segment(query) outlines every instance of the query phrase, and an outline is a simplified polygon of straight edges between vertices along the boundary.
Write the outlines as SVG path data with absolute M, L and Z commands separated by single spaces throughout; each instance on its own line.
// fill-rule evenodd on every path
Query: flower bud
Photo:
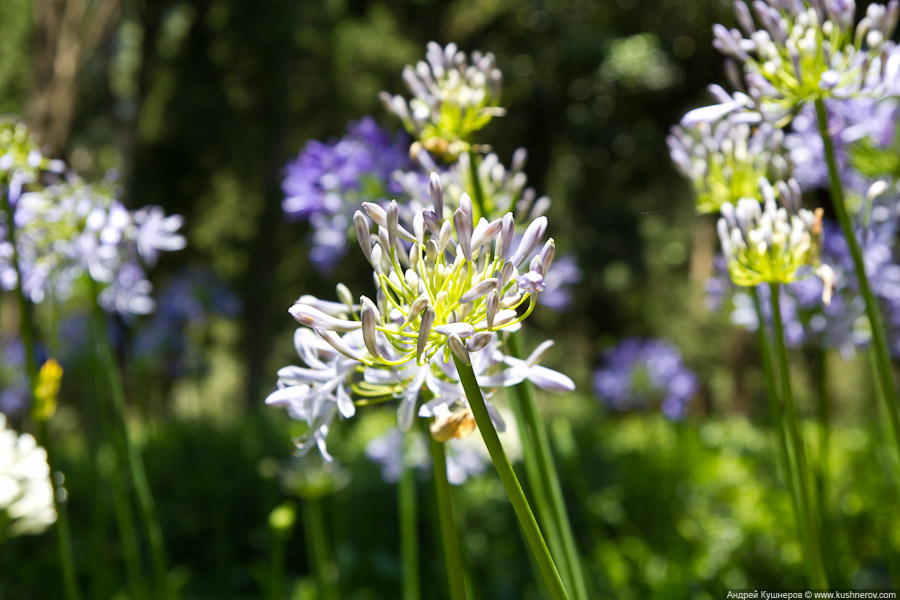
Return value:
M 424 243 L 424 236 L 426 227 L 423 212 L 418 210 L 413 217 L 413 232 L 416 239 L 416 243 L 420 245 Z
M 410 306 L 407 316 L 407 322 L 412 322 L 423 312 L 428 305 L 428 297 L 424 295 L 416 299 Z
M 421 211 L 426 227 L 436 238 L 440 233 L 442 222 L 435 214 L 432 210 L 428 210 Z
M 540 262 L 543 274 L 546 275 L 549 271 L 551 265 L 555 256 L 555 241 L 551 238 L 544 245 L 540 253 Z
M 439 236 L 438 241 L 438 248 L 439 252 L 443 252 L 447 246 L 452 236 L 453 228 L 451 224 L 447 221 L 444 221 L 441 227 Z
M 483 217 L 474 230 L 472 236 L 471 245 L 474 252 L 478 252 L 479 248 L 490 243 L 500 232 L 502 225 L 502 219 L 497 219 L 488 223 Z
M 378 310 L 369 298 L 363 296 L 360 298 L 361 310 L 361 324 L 364 343 L 368 351 L 376 358 L 380 356 L 377 346 L 377 327 L 381 320 Z
M 317 329 L 316 332 L 331 346 L 340 353 L 352 359 L 365 363 L 366 361 L 360 353 L 345 343 L 341 337 L 337 335 L 334 331 Z
M 392 200 L 388 206 L 387 215 L 387 228 L 389 247 L 392 250 L 397 247 L 397 239 L 399 227 L 399 208 L 396 201 Z
M 456 334 L 451 334 L 448 340 L 448 344 L 452 353 L 462 362 L 467 365 L 471 365 L 471 360 L 468 352 L 460 337 Z
M 488 330 L 489 329 L 493 329 L 494 321 L 500 302 L 500 295 L 498 290 L 495 289 L 489 292 L 485 300 L 486 320 Z
M 472 249 L 471 245 L 472 233 L 472 225 L 471 218 L 467 212 L 461 207 L 454 212 L 453 219 L 456 231 L 456 235 L 463 254 L 466 260 L 472 261 Z
M 491 290 L 496 288 L 499 282 L 496 278 L 489 278 L 475 285 L 468 290 L 460 297 L 459 302 L 462 304 L 473 302 L 486 294 Z
M 361 323 L 357 321 L 353 321 L 337 318 L 307 304 L 301 303 L 295 303 L 289 310 L 290 315 L 301 324 L 316 330 L 326 330 L 344 332 L 353 331 L 361 327 Z
M 501 218 L 501 228 L 498 246 L 497 255 L 501 261 L 506 261 L 510 250 L 514 235 L 514 218 L 512 212 L 508 212 Z
M 429 306 L 423 311 L 417 341 L 417 359 L 420 359 L 426 347 L 435 318 L 435 311 Z
M 363 210 L 368 217 L 379 226 L 387 228 L 387 212 L 379 204 L 368 202 L 363 202 L 362 205 Z
M 375 271 L 379 275 L 384 274 L 385 269 L 383 259 L 384 261 L 383 255 L 382 248 L 380 244 L 375 244 L 371 250 L 371 263 Z
M 464 322 L 452 322 L 441 325 L 435 326 L 434 331 L 442 335 L 464 337 L 469 337 L 475 333 L 475 329 L 471 324 Z
M 471 337 L 466 344 L 466 349 L 470 352 L 476 352 L 485 348 L 490 342 L 494 334 L 487 332 L 480 332 Z
M 537 246 L 546 231 L 547 225 L 547 221 L 546 217 L 539 217 L 530 223 L 524 234 L 521 241 L 510 261 L 515 267 L 519 267 L 531 254 Z
M 516 270 L 513 264 L 507 261 L 501 268 L 501 287 L 505 287 L 514 274 L 515 274 Z
M 353 305 L 353 298 L 351 293 L 349 289 L 346 285 L 342 283 L 338 283 L 336 287 L 336 294 L 340 302 L 344 304 L 352 309 Z
M 459 199 L 459 206 L 458 210 L 460 210 L 465 213 L 468 218 L 468 221 L 471 228 L 471 223 L 474 221 L 472 201 L 470 197 L 467 193 L 462 193 Z
M 429 179 L 429 183 L 430 193 L 434 209 L 434 213 L 438 219 L 441 219 L 443 215 L 443 189 L 440 175 L 435 172 L 431 172 Z
M 362 212 L 358 210 L 354 213 L 353 220 L 355 233 L 360 246 L 367 260 L 374 265 L 371 255 L 372 245 L 369 229 L 369 224 Z

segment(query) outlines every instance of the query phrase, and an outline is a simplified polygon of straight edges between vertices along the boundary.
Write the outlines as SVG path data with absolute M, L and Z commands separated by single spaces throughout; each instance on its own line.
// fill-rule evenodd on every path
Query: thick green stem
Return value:
M 102 400 L 96 408 L 101 434 L 102 441 L 94 444 L 93 453 L 97 470 L 102 478 L 110 484 L 113 500 L 113 509 L 120 538 L 127 575 L 139 597 L 144 597 L 144 577 L 142 572 L 140 547 L 130 495 L 123 473 L 122 457 L 126 454 L 122 437 L 111 424 L 104 386 L 104 369 L 95 353 L 94 358 L 91 362 L 95 397 Z M 91 328 L 95 348 L 99 342 L 98 337 L 107 334 L 95 326 Z
M 269 587 L 269 597 L 273 600 L 283 600 L 286 598 L 284 577 L 285 563 L 285 549 L 286 541 L 285 536 L 278 532 L 272 532 L 271 557 Z
M 105 315 L 97 300 L 97 287 L 95 282 L 93 310 L 97 352 L 108 379 L 112 409 L 118 426 L 126 461 L 136 496 L 139 510 L 148 539 L 158 591 L 161 597 L 168 598 L 170 594 L 168 586 L 167 571 L 162 529 L 159 522 L 142 458 L 130 435 L 127 422 L 124 384 L 119 366 L 114 356 L 105 328 Z
M 50 470 L 57 516 L 57 521 L 55 526 L 63 584 L 66 596 L 70 600 L 79 600 L 81 596 L 76 580 L 75 568 L 67 510 L 67 492 L 62 486 L 61 473 L 55 469 L 56 458 L 46 421 L 42 419 L 37 422 L 38 443 L 45 449 Z M 2 209 L 5 213 L 9 240 L 11 247 L 11 261 L 17 277 L 16 293 L 19 307 L 19 330 L 24 349 L 27 375 L 32 403 L 36 402 L 34 395 L 38 378 L 31 314 L 31 308 L 22 288 L 23 279 L 19 261 L 14 218 L 8 194 L 8 186 L 0 194 L 3 200 Z
M 441 536 L 447 573 L 450 600 L 465 600 L 466 596 L 465 587 L 465 581 L 457 530 L 453 513 L 452 491 L 447 477 L 446 466 L 446 458 L 443 443 L 435 441 L 432 436 L 428 435 L 430 451 L 432 459 L 433 475 L 437 499 Z
M 536 498 L 543 497 L 547 498 L 552 521 L 545 518 L 540 507 L 540 501 L 536 502 L 544 529 L 550 542 L 551 553 L 565 574 L 567 589 L 571 589 L 573 600 L 589 600 L 587 586 L 580 557 L 566 507 L 559 476 L 554 461 L 548 434 L 538 409 L 533 386 L 526 380 L 510 389 L 513 397 L 511 404 L 521 406 L 522 419 L 519 423 L 523 449 L 533 442 L 539 482 L 532 481 L 532 487 L 540 494 L 535 494 Z M 523 353 L 516 333 L 510 333 L 506 339 L 510 356 L 521 358 Z M 554 549 L 553 536 L 558 536 L 563 555 Z M 528 474 L 528 453 L 524 452 Z M 523 423 L 528 435 L 523 434 Z
M 398 505 L 402 562 L 402 586 L 403 600 L 419 600 L 421 596 L 420 591 L 419 561 L 417 515 L 417 504 L 415 470 L 413 466 L 409 464 L 408 456 L 413 433 L 408 432 L 404 434 L 403 451 L 403 462 L 401 476 L 398 485 Z
M 866 311 L 872 333 L 872 344 L 876 359 L 877 375 L 886 400 L 890 420 L 898 450 L 900 453 L 900 417 L 897 412 L 900 408 L 900 398 L 889 350 L 883 321 L 878 304 L 872 292 L 866 272 L 864 260 L 854 227 L 846 207 L 842 185 L 836 162 L 834 148 L 828 129 L 828 117 L 823 99 L 816 99 L 815 106 L 820 134 L 823 141 L 825 156 L 830 178 L 830 188 L 834 209 L 852 257 L 860 291 L 865 301 Z
M 306 499 L 302 512 L 309 554 L 313 557 L 322 600 L 339 600 L 338 576 L 339 572 L 331 551 L 328 535 L 325 528 L 324 513 L 321 498 Z
M 57 514 L 57 522 L 55 527 L 57 543 L 59 550 L 63 583 L 66 595 L 71 600 L 78 600 L 81 596 L 76 580 L 70 529 L 68 518 L 67 499 L 67 494 L 62 481 L 57 481 L 57 476 L 62 474 L 51 469 L 51 475 Z M 38 440 L 47 453 L 48 464 L 54 465 L 55 451 L 52 447 L 52 441 L 48 430 L 47 421 L 38 421 Z
M 828 395 L 827 359 L 826 350 L 818 349 L 815 352 L 815 362 L 813 366 L 815 371 L 817 412 L 819 435 L 819 449 L 816 473 L 817 495 L 817 503 L 819 511 L 822 531 L 829 531 L 828 506 L 828 495 L 830 444 L 831 408 Z M 826 550 L 825 555 L 832 559 L 831 552 L 833 545 L 829 544 Z M 829 565 L 834 565 L 833 561 L 830 560 Z
M 540 526 L 544 535 L 551 553 L 558 566 L 563 581 L 567 588 L 571 587 L 571 573 L 567 567 L 565 553 L 556 523 L 555 517 L 545 487 L 535 447 L 534 438 L 525 415 L 522 401 L 515 387 L 508 388 L 509 392 L 510 408 L 516 421 L 522 450 L 524 468 L 530 491 Z
M 525 495 L 496 432 L 472 367 L 454 355 L 455 365 L 480 432 L 503 485 L 510 500 L 530 548 L 538 564 L 541 575 L 553 600 L 569 599 L 552 557 Z
M 809 544 L 806 560 L 811 584 L 819 589 L 827 589 L 828 585 L 822 557 L 818 526 L 814 511 L 812 495 L 810 491 L 810 479 L 805 447 L 800 429 L 791 386 L 788 361 L 783 332 L 783 324 L 781 318 L 779 294 L 780 288 L 779 284 L 770 284 L 772 313 L 776 350 L 780 372 L 786 420 L 785 424 L 796 464 L 796 471 L 799 485 L 801 509 L 804 515 L 807 528 Z
M 466 154 L 468 154 L 470 170 L 470 175 L 472 179 L 473 194 L 473 198 L 477 212 L 475 216 L 475 220 L 481 217 L 488 218 L 487 209 L 485 202 L 484 193 L 478 173 L 477 155 L 471 151 Z
M 792 466 L 785 431 L 782 405 L 777 390 L 777 379 L 774 370 L 771 342 L 766 331 L 766 321 L 762 308 L 757 288 L 753 287 L 751 291 L 758 322 L 757 337 L 761 361 L 763 368 L 770 408 L 772 427 L 775 432 L 778 445 L 778 454 L 785 483 L 790 493 L 799 536 L 804 547 L 808 545 L 808 538 L 798 499 L 799 493 L 797 486 L 796 474 Z

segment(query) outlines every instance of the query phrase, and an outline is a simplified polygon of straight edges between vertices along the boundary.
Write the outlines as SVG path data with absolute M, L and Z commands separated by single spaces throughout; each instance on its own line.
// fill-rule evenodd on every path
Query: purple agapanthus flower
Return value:
M 678 420 L 685 416 L 688 403 L 699 391 L 699 381 L 695 374 L 683 364 L 681 353 L 672 343 L 659 339 L 628 338 L 604 354 L 603 365 L 594 375 L 594 388 L 597 395 L 613 410 L 626 411 L 645 409 L 657 406 L 667 417 Z
M 313 228 L 311 260 L 323 272 L 331 271 L 347 248 L 347 237 L 352 225 L 352 215 L 362 201 L 378 202 L 400 192 L 402 187 L 390 177 L 394 171 L 410 168 L 409 140 L 403 132 L 394 135 L 380 128 L 370 116 L 348 124 L 347 132 L 341 139 L 324 142 L 315 140 L 309 141 L 299 156 L 287 165 L 282 187 L 285 197 L 282 207 L 289 220 L 308 220 Z
M 843 184 L 848 189 L 863 195 L 872 182 L 850 167 L 850 150 L 853 145 L 868 138 L 876 147 L 886 147 L 894 141 L 900 109 L 895 99 L 852 98 L 826 101 L 830 133 L 835 146 L 837 162 Z M 792 121 L 792 132 L 784 139 L 793 167 L 793 175 L 804 189 L 825 188 L 830 184 L 824 156 L 824 147 L 818 127 L 818 122 L 812 105 L 806 105 Z
M 2 365 L 0 365 L 0 413 L 13 417 L 22 414 L 28 406 L 30 397 L 27 381 L 25 375 L 25 353 L 24 346 L 19 338 L 0 340 L 0 357 L 2 357 Z
M 192 268 L 176 276 L 164 287 L 159 295 L 157 309 L 150 320 L 138 331 L 134 339 L 134 352 L 138 359 L 163 364 L 171 377 L 175 377 L 203 361 L 203 353 L 191 341 L 191 330 L 205 323 L 213 316 L 233 317 L 241 311 L 241 301 L 211 270 L 199 268 Z
M 565 255 L 554 260 L 551 268 L 544 278 L 545 288 L 540 297 L 542 306 L 558 312 L 566 312 L 573 302 L 573 287 L 582 280 L 582 272 L 574 255 Z

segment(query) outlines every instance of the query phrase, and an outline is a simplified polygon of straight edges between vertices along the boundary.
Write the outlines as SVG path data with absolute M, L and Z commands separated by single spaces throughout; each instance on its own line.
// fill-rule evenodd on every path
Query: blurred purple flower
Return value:
M 27 409 L 29 402 L 29 392 L 25 372 L 25 355 L 24 346 L 19 338 L 0 340 L 0 357 L 2 357 L 2 364 L 0 364 L 0 413 L 13 417 L 20 415 Z
M 580 282 L 582 278 L 582 272 L 575 257 L 571 255 L 565 255 L 554 260 L 551 268 L 544 277 L 545 288 L 540 297 L 542 306 L 558 312 L 564 312 L 569 309 L 573 300 L 572 287 Z
M 878 147 L 887 147 L 893 140 L 896 132 L 897 120 L 900 111 L 896 102 L 866 98 L 853 98 L 842 100 L 826 100 L 829 119 L 829 128 L 835 147 L 838 166 L 844 186 L 863 195 L 872 182 L 850 167 L 850 148 L 854 144 L 868 138 Z M 804 107 L 792 122 L 792 132 L 785 139 L 785 146 L 789 151 L 794 176 L 804 189 L 827 188 L 829 180 L 826 163 L 824 159 L 824 148 L 813 107 L 810 103 Z
M 310 256 L 314 264 L 323 272 L 331 271 L 347 248 L 347 236 L 351 226 L 352 215 L 362 201 L 378 201 L 401 191 L 400 185 L 390 177 L 394 171 L 410 168 L 410 161 L 408 156 L 409 140 L 403 132 L 393 136 L 379 127 L 371 117 L 349 123 L 347 133 L 340 139 L 325 143 L 315 140 L 310 141 L 298 157 L 287 165 L 282 187 L 285 197 L 282 207 L 289 220 L 309 220 L 314 230 Z
M 615 347 L 605 352 L 602 367 L 594 373 L 594 388 L 596 393 L 612 410 L 623 411 L 640 410 L 658 405 L 663 413 L 670 419 L 680 419 L 685 416 L 687 404 L 699 389 L 699 381 L 695 374 L 683 364 L 679 350 L 671 343 L 658 339 L 627 338 Z
M 144 361 L 155 361 L 163 364 L 170 376 L 175 377 L 203 360 L 200 350 L 193 347 L 188 333 L 190 328 L 206 323 L 211 316 L 233 317 L 241 311 L 240 299 L 209 269 L 196 268 L 187 270 L 172 279 L 159 295 L 157 310 L 152 317 L 137 333 L 134 339 L 134 351 L 137 358 Z

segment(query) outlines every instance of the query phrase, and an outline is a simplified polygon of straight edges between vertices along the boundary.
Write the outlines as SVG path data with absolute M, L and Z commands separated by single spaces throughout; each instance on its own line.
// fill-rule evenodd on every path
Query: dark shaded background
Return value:
M 710 48 L 712 22 L 731 22 L 728 3 L 666 0 L 385 2 L 215 0 L 194 2 L 113 0 L 1 0 L 0 5 L 0 111 L 24 115 L 51 155 L 62 157 L 90 179 L 116 169 L 130 208 L 156 203 L 186 217 L 187 249 L 164 257 L 152 276 L 157 291 L 187 269 L 210 269 L 241 302 L 239 315 L 211 320 L 190 333 L 199 357 L 187 374 L 136 361 L 127 342 L 148 320 L 123 325 L 119 356 L 126 363 L 175 578 L 188 598 L 278 597 L 266 587 L 270 538 L 267 515 L 287 495 L 274 475 L 290 451 L 288 417 L 262 407 L 279 367 L 294 361 L 288 307 L 301 292 L 330 296 L 338 280 L 367 290 L 367 265 L 351 251 L 331 279 L 321 277 L 307 260 L 307 226 L 284 221 L 280 208 L 282 167 L 310 140 L 340 136 L 347 121 L 368 114 L 396 129 L 375 98 L 378 91 L 402 92 L 401 68 L 422 58 L 428 40 L 494 52 L 505 77 L 503 100 L 509 114 L 488 126 L 484 137 L 506 162 L 519 145 L 529 149 L 529 182 L 554 200 L 550 226 L 561 253 L 575 253 L 585 275 L 566 314 L 539 311 L 530 321 L 533 338 L 554 337 L 563 347 L 551 358 L 578 382 L 581 394 L 542 399 L 561 462 L 567 496 L 597 597 L 712 598 L 723 585 L 800 584 L 799 550 L 784 527 L 790 505 L 778 485 L 765 430 L 721 415 L 748 415 L 764 423 L 766 410 L 751 338 L 706 309 L 702 284 L 711 270 L 712 222 L 694 216 L 688 185 L 672 168 L 663 138 L 686 110 L 705 101 L 704 85 L 722 79 L 721 61 Z M 393 490 L 363 458 L 362 424 L 334 437 L 337 456 L 353 474 L 353 483 L 328 502 L 345 597 L 357 599 L 396 597 L 399 575 Z M 600 350 L 626 335 L 666 336 L 678 345 L 705 385 L 687 424 L 670 424 L 657 418 L 606 420 L 589 390 Z M 834 534 L 835 568 L 847 582 L 885 583 L 900 544 L 881 539 L 891 517 L 876 509 L 884 495 L 878 440 L 846 431 L 836 437 L 846 450 L 835 470 L 844 528 Z M 490 477 L 461 487 L 458 500 L 467 514 L 464 541 L 477 598 L 537 598 L 528 563 L 500 489 Z M 76 419 L 62 408 L 54 425 L 66 448 L 77 551 L 83 568 L 99 559 L 111 564 L 108 580 L 88 582 L 99 598 L 121 591 L 117 543 L 88 525 L 109 507 L 89 503 L 91 478 Z M 55 598 L 53 538 L 48 534 L 0 545 L 0 598 Z M 421 482 L 424 597 L 443 597 L 443 578 L 427 484 Z M 836 420 L 855 424 L 878 418 L 859 409 L 860 370 L 843 366 L 836 396 Z M 298 528 L 288 550 L 289 581 L 296 598 L 316 598 Z M 809 381 L 799 374 L 800 401 L 809 404 Z M 89 397 L 70 392 L 70 403 L 90 403 Z

